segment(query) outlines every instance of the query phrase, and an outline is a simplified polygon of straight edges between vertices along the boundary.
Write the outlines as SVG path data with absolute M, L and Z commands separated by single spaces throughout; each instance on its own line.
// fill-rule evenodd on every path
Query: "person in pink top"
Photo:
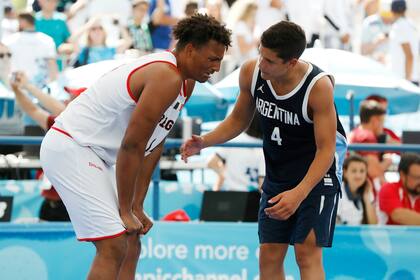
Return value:
M 420 225 L 420 157 L 418 154 L 410 153 L 402 154 L 398 169 L 400 176 L 400 181 L 393 183 L 388 183 L 384 184 L 379 193 L 379 209 L 387 219 L 385 224 L 392 225 Z

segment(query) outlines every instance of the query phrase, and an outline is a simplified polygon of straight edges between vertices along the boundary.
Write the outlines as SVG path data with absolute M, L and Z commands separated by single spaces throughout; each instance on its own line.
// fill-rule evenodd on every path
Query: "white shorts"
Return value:
M 115 237 L 121 235 L 126 231 L 120 218 L 115 173 L 115 168 L 107 165 L 88 147 L 84 147 L 77 144 L 66 132 L 54 127 L 47 132 L 42 142 L 40 153 L 40 157 L 43 169 L 47 177 L 58 192 L 66 207 L 75 231 L 78 240 L 83 241 L 95 241 Z

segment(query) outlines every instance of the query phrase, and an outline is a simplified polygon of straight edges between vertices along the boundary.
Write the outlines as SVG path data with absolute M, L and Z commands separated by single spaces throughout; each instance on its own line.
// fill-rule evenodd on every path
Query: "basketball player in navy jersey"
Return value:
M 338 119 L 333 99 L 333 78 L 314 65 L 299 59 L 305 48 L 306 42 L 304 31 L 294 23 L 283 21 L 272 26 L 262 34 L 259 59 L 245 62 L 241 68 L 239 80 L 240 94 L 231 114 L 212 131 L 202 136 L 194 136 L 181 146 L 181 155 L 184 160 L 206 147 L 227 141 L 235 137 L 246 128 L 255 113 L 259 114 L 264 134 L 263 143 L 266 165 L 266 175 L 262 188 L 263 192 L 259 210 L 260 268 L 260 280 L 285 279 L 283 264 L 289 243 L 294 245 L 295 255 L 302 279 L 324 279 L 325 275 L 322 262 L 322 247 L 331 247 L 341 180 L 341 168 L 347 144 L 344 131 Z

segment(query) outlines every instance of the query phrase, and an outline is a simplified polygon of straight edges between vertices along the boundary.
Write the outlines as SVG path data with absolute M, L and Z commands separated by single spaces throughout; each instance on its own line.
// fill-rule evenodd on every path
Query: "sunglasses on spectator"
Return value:
M 99 30 L 103 30 L 103 27 L 101 26 L 93 26 L 95 27 L 91 27 L 90 30 L 93 31 Z
M 0 53 L 0 59 L 2 59 L 6 57 L 11 58 L 12 54 L 10 53 Z

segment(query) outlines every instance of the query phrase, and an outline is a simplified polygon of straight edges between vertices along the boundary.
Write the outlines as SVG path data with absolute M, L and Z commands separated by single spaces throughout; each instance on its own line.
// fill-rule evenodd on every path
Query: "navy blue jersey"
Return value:
M 299 184 L 306 174 L 315 156 L 316 146 L 313 122 L 309 117 L 307 113 L 309 94 L 317 80 L 328 75 L 315 65 L 310 64 L 306 73 L 299 84 L 289 93 L 281 96 L 276 94 L 271 82 L 261 78 L 261 74 L 257 64 L 254 71 L 251 90 L 253 95 L 257 111 L 260 115 L 261 125 L 264 133 L 263 144 L 266 166 L 266 176 L 263 186 L 263 191 L 268 194 L 276 194 L 293 188 Z M 315 186 L 312 192 L 321 194 L 332 193 L 339 191 L 342 173 L 342 162 L 344 158 L 347 145 L 344 130 L 337 116 L 337 142 L 336 156 L 334 161 L 324 178 Z

